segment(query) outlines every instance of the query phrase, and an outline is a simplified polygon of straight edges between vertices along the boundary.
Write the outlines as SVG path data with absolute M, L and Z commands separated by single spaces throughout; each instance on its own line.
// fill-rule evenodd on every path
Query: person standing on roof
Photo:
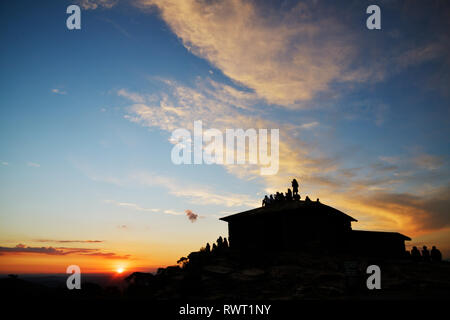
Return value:
M 293 195 L 297 195 L 298 193 L 298 189 L 299 185 L 296 179 L 294 178 L 292 181 L 292 183 Z

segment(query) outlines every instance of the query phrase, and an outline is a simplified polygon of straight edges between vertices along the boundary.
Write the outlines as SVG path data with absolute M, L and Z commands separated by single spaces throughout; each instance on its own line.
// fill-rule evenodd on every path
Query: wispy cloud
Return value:
M 67 93 L 66 91 L 55 88 L 51 90 L 52 93 L 62 95 L 66 95 Z
M 111 200 L 104 200 L 105 203 L 107 203 L 115 205 L 115 206 L 129 208 L 137 211 L 150 212 L 160 212 L 161 210 L 157 208 L 144 208 L 134 203 L 126 202 L 122 202 Z
M 300 126 L 301 129 L 312 129 L 318 126 L 319 124 L 320 123 L 316 121 L 312 121 L 314 122 L 305 123 L 301 125 Z
M 39 168 L 41 165 L 39 163 L 31 162 L 27 162 L 27 166 L 32 167 Z
M 123 207 L 132 209 L 133 210 L 144 212 L 161 213 L 171 215 L 180 216 L 185 214 L 182 212 L 170 209 L 166 209 L 152 208 L 144 208 L 134 203 L 126 202 L 120 202 L 112 200 L 105 200 L 105 203 L 107 203 L 115 205 L 119 207 Z M 123 228 L 124 229 L 128 227 L 124 225 L 123 226 L 119 226 L 119 228 Z
M 413 158 L 413 162 L 418 166 L 422 168 L 424 168 L 428 170 L 435 170 L 441 167 L 444 163 L 444 161 L 442 157 L 440 157 L 424 153 L 420 153 L 422 154 L 419 154 Z
M 201 186 L 183 184 L 183 188 L 179 188 L 180 184 L 173 178 L 153 174 L 149 172 L 142 171 L 131 175 L 133 181 L 146 186 L 158 186 L 166 188 L 169 192 L 169 193 L 178 197 L 183 197 L 194 203 L 222 205 L 229 207 L 236 206 L 243 206 L 252 207 L 260 202 L 244 194 L 236 194 L 225 192 L 217 192 L 207 187 Z
M 38 242 L 53 243 L 102 243 L 105 241 L 101 240 L 64 240 L 46 239 L 36 239 L 32 241 Z
M 27 246 L 23 244 L 19 244 L 13 247 L 0 247 L 0 255 L 13 254 L 39 254 L 59 256 L 74 255 L 95 256 L 108 259 L 128 259 L 131 255 L 117 255 L 116 253 L 108 252 L 104 252 L 99 249 L 89 248 L 78 248 L 56 247 L 35 247 Z
M 83 9 L 88 10 L 94 10 L 100 8 L 104 8 L 109 9 L 115 6 L 118 2 L 118 0 L 78 0 L 77 2 Z
M 117 91 L 117 95 L 120 96 L 127 98 L 127 99 L 132 101 L 135 103 L 144 103 L 146 100 L 147 99 L 143 96 L 137 93 L 131 92 L 123 88 Z
M 132 256 L 128 255 L 118 255 L 114 253 L 108 252 L 93 252 L 89 253 L 80 253 L 81 255 L 86 256 L 93 256 L 108 259 L 118 259 L 123 260 L 128 259 Z

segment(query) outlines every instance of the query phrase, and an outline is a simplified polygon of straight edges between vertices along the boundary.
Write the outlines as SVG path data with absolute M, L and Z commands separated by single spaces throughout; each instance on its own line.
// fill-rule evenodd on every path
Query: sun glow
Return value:
M 117 267 L 116 271 L 119 275 L 120 274 L 124 272 L 124 268 L 120 268 L 122 267 L 118 268 Z

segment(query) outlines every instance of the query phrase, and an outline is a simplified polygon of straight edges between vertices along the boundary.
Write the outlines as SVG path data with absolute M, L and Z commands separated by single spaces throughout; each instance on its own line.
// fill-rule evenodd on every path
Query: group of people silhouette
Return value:
M 431 250 L 431 251 L 432 252 L 428 251 L 427 246 L 423 246 L 422 251 L 421 253 L 415 245 L 412 249 L 410 254 L 413 261 L 424 261 L 428 262 L 430 261 L 437 262 L 442 261 L 442 255 L 440 251 L 434 245 Z
M 284 195 L 282 192 L 276 192 L 275 194 L 271 194 L 270 196 L 265 195 L 264 199 L 262 201 L 262 205 L 263 207 L 268 206 L 286 201 L 298 201 L 300 200 L 300 196 L 298 192 L 299 185 L 296 179 L 294 178 L 291 183 L 292 185 L 292 192 L 290 188 L 289 187 L 287 191 Z
M 207 243 L 205 248 L 202 248 L 201 251 L 203 251 L 207 253 L 218 251 L 220 251 L 228 248 L 229 246 L 228 242 L 226 237 L 222 238 L 221 236 L 217 239 L 216 243 L 213 243 L 212 248 L 209 243 Z

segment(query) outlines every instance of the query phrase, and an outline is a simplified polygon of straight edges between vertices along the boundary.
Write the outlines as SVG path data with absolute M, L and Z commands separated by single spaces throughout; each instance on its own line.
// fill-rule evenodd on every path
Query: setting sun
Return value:
M 125 268 L 119 268 L 115 271 L 120 274 L 123 273 L 124 269 Z

